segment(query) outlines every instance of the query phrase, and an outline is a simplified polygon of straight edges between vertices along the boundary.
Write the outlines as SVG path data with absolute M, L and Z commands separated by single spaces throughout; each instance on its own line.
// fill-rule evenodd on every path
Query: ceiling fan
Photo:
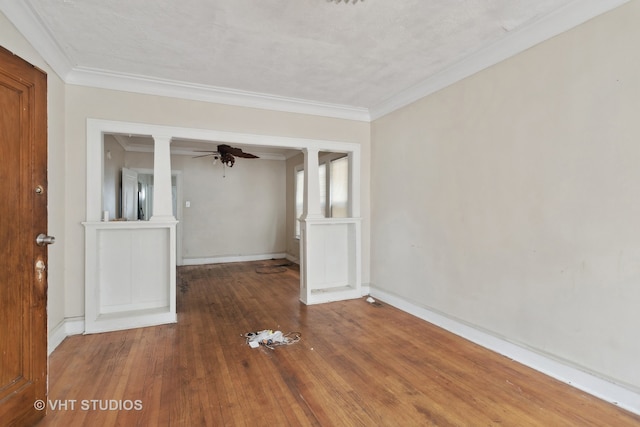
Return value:
M 214 156 L 215 161 L 216 160 L 220 159 L 223 165 L 230 167 L 234 165 L 236 157 L 245 158 L 258 158 L 260 157 L 253 154 L 243 152 L 243 150 L 239 148 L 232 147 L 226 144 L 222 144 L 217 146 L 217 151 L 197 151 L 200 152 L 209 153 L 193 157 L 196 158 L 211 156 Z

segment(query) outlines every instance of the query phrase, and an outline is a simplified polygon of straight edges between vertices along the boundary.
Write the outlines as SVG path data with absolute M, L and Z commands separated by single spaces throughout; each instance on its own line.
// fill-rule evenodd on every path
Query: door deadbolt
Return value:
M 49 245 L 55 243 L 55 237 L 53 236 L 49 236 L 42 233 L 36 237 L 36 242 L 38 246 L 42 246 Z

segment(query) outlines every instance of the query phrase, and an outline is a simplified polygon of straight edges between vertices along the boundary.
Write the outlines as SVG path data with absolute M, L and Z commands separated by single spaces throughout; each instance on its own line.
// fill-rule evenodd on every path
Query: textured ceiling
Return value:
M 153 0 L 24 0 L 73 69 L 119 75 L 143 77 L 165 82 L 180 82 L 338 105 L 372 108 L 497 42 L 508 34 L 533 25 L 577 0 L 367 0 L 353 4 L 335 3 L 324 0 Z

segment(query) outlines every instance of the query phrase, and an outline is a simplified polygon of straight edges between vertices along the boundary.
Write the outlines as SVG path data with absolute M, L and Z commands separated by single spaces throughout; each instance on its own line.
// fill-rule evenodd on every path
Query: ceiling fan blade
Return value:
M 248 153 L 243 152 L 243 150 L 239 148 L 229 146 L 229 145 L 224 144 L 222 145 L 218 145 L 218 151 L 223 154 L 227 153 L 232 155 L 236 157 L 247 158 L 259 158 L 258 156 Z
M 235 154 L 234 153 L 235 157 L 247 158 L 259 158 L 259 157 L 253 154 L 241 152 L 237 154 Z

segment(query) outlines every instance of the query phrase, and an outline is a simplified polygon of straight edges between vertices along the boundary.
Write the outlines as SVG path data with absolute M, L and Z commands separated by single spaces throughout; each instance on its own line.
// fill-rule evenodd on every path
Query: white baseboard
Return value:
M 370 295 L 371 289 L 370 284 L 368 283 L 363 283 L 361 286 L 361 295 L 364 296 Z
M 299 258 L 296 257 L 292 255 L 287 253 L 286 255 L 285 253 L 285 258 L 289 261 L 299 265 Z
M 176 323 L 177 321 L 177 314 L 168 307 L 163 308 L 136 310 L 126 312 L 102 314 L 95 319 L 85 322 L 85 334 L 91 334 L 117 331 Z
M 273 254 L 250 255 L 242 256 L 227 256 L 203 258 L 183 258 L 183 261 L 182 265 L 200 265 L 222 263 L 257 261 L 274 259 L 287 258 L 287 253 L 275 253 Z
M 413 304 L 399 297 L 370 286 L 370 295 L 386 303 L 455 334 L 486 348 L 503 355 L 513 360 L 581 390 L 596 397 L 616 405 L 626 410 L 640 415 L 640 394 L 629 389 L 599 377 L 526 348 L 519 346 L 493 335 L 428 309 Z
M 72 318 L 66 318 L 57 325 L 49 332 L 48 347 L 48 355 L 50 355 L 62 342 L 66 337 L 73 335 L 83 334 L 85 326 L 84 317 L 74 317 Z

